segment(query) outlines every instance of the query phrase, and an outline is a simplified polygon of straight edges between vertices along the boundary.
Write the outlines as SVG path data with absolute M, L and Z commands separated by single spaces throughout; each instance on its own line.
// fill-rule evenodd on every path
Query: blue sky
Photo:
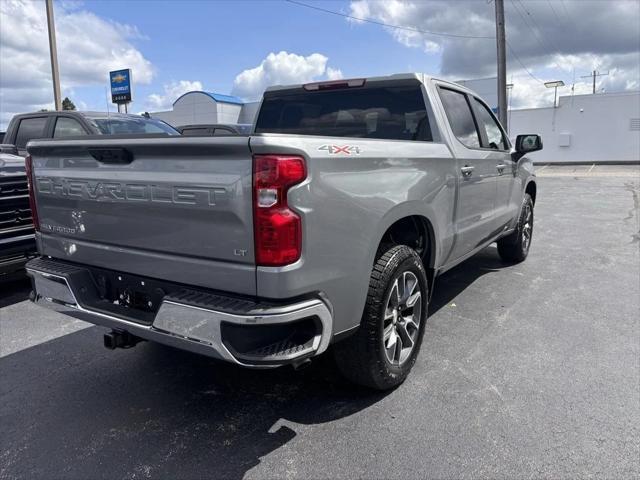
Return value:
M 165 1 L 143 0 L 55 0 L 56 24 L 63 95 L 68 95 L 80 109 L 105 109 L 109 70 L 132 67 L 135 96 L 131 111 L 164 110 L 184 91 L 197 88 L 258 99 L 266 86 L 275 83 L 295 83 L 341 77 L 357 77 L 413 71 L 420 71 L 453 79 L 483 78 L 495 75 L 495 39 L 478 38 L 454 38 L 423 33 L 427 31 L 479 37 L 495 35 L 494 4 L 485 0 L 299 0 L 313 6 L 377 22 L 407 27 L 398 29 L 352 20 L 279 0 L 199 0 Z M 579 78 L 595 68 L 610 75 L 598 78 L 598 91 L 640 90 L 640 0 L 505 0 L 508 42 L 508 79 L 515 84 L 512 94 L 514 108 L 550 105 L 554 93 L 544 88 L 543 81 L 562 79 L 568 85 L 561 95 L 569 94 L 572 83 L 576 94 L 591 92 L 590 80 Z M 0 0 L 0 129 L 15 113 L 53 107 L 44 2 L 40 0 Z
M 206 89 L 222 93 L 230 93 L 236 76 L 245 69 L 257 66 L 271 52 L 285 51 L 305 56 L 318 52 L 328 57 L 328 65 L 340 69 L 345 77 L 383 74 L 415 70 L 438 71 L 438 55 L 404 47 L 393 41 L 375 25 L 353 25 L 343 18 L 308 9 L 278 0 L 240 0 L 194 1 L 185 0 L 178 2 L 122 1 L 89 1 L 84 5 L 96 14 L 123 23 L 133 23 L 146 38 L 133 42 L 156 67 L 157 76 L 151 85 L 136 85 L 137 100 L 162 89 L 162 84 L 183 79 L 201 81 Z M 348 11 L 349 1 L 322 1 L 328 9 Z

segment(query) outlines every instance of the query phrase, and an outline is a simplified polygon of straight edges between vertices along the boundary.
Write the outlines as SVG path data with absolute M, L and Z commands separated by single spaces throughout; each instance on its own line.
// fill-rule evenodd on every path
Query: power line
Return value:
M 495 39 L 495 36 L 473 36 L 427 31 L 413 28 L 390 24 L 369 19 L 357 17 L 350 15 L 297 1 L 298 0 L 284 0 L 288 3 L 300 6 L 322 12 L 342 17 L 386 27 L 416 32 L 426 34 L 444 36 L 459 38 L 490 39 Z M 507 46 L 514 57 L 531 78 L 542 84 L 545 83 L 535 76 L 524 64 L 520 59 L 508 41 L 506 41 Z
M 560 18 L 559 17 L 555 9 L 552 4 L 551 0 L 547 0 L 547 2 L 558 22 L 558 25 L 561 26 Z
M 535 76 L 524 64 L 520 59 L 507 39 L 506 43 L 511 53 L 517 61 L 530 77 L 540 83 L 543 84 L 544 82 Z
M 567 8 L 565 2 L 564 4 L 564 0 L 560 0 L 562 6 L 565 14 L 570 23 L 572 21 L 571 16 Z
M 597 93 L 596 92 L 596 81 L 597 77 L 601 76 L 605 76 L 609 75 L 609 70 L 605 73 L 601 73 L 596 70 L 595 70 L 589 75 L 585 76 L 581 76 L 581 78 L 592 78 L 593 82 L 593 94 Z
M 534 19 L 530 12 L 526 8 L 520 0 L 520 8 L 530 17 L 531 25 L 526 17 L 522 14 L 518 8 L 518 6 L 515 2 L 515 0 L 511 0 L 513 8 L 518 14 L 522 20 L 525 25 L 530 29 L 539 45 L 542 47 L 543 51 L 549 50 L 548 45 L 544 44 L 538 33 L 536 29 L 536 24 Z M 555 60 L 552 60 L 557 69 L 563 70 Z M 562 56 L 556 47 L 554 52 L 560 56 Z
M 294 0 L 285 0 L 286 2 L 311 9 L 322 12 L 354 20 L 391 28 L 430 35 L 456 38 L 479 39 L 495 39 L 495 36 L 484 36 L 466 35 L 440 32 L 436 32 L 418 29 L 416 28 L 390 24 L 383 22 L 370 19 L 357 17 L 339 12 L 308 4 Z

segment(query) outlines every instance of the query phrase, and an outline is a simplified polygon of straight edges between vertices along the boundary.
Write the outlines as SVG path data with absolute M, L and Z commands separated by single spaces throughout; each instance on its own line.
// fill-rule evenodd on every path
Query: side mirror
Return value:
M 521 156 L 531 152 L 538 151 L 543 149 L 543 145 L 541 136 L 536 134 L 523 134 L 516 137 L 515 153 Z

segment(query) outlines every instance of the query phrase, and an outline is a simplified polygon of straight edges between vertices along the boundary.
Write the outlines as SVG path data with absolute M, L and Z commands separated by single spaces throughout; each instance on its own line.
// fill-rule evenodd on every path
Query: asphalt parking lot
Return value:
M 0 478 L 279 478 L 579 478 L 638 478 L 640 474 L 640 174 L 639 166 L 577 167 L 541 166 L 533 243 L 528 261 L 516 266 L 502 265 L 493 246 L 438 279 L 421 354 L 407 383 L 386 395 L 359 390 L 339 378 L 327 356 L 305 370 L 250 371 L 220 364 L 206 358 L 147 343 L 130 350 L 108 351 L 101 347 L 103 330 L 41 310 L 27 302 L 28 286 L 23 282 L 0 287 Z

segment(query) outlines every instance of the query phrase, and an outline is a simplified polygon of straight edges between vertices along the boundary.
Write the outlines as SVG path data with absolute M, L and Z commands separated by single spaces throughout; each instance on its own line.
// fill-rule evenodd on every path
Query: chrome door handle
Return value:
M 497 167 L 496 168 L 501 175 L 506 167 L 506 165 L 504 164 L 499 164 L 495 166 Z
M 468 177 L 471 176 L 475 168 L 476 167 L 470 166 L 465 166 L 461 168 L 461 172 L 464 177 Z

